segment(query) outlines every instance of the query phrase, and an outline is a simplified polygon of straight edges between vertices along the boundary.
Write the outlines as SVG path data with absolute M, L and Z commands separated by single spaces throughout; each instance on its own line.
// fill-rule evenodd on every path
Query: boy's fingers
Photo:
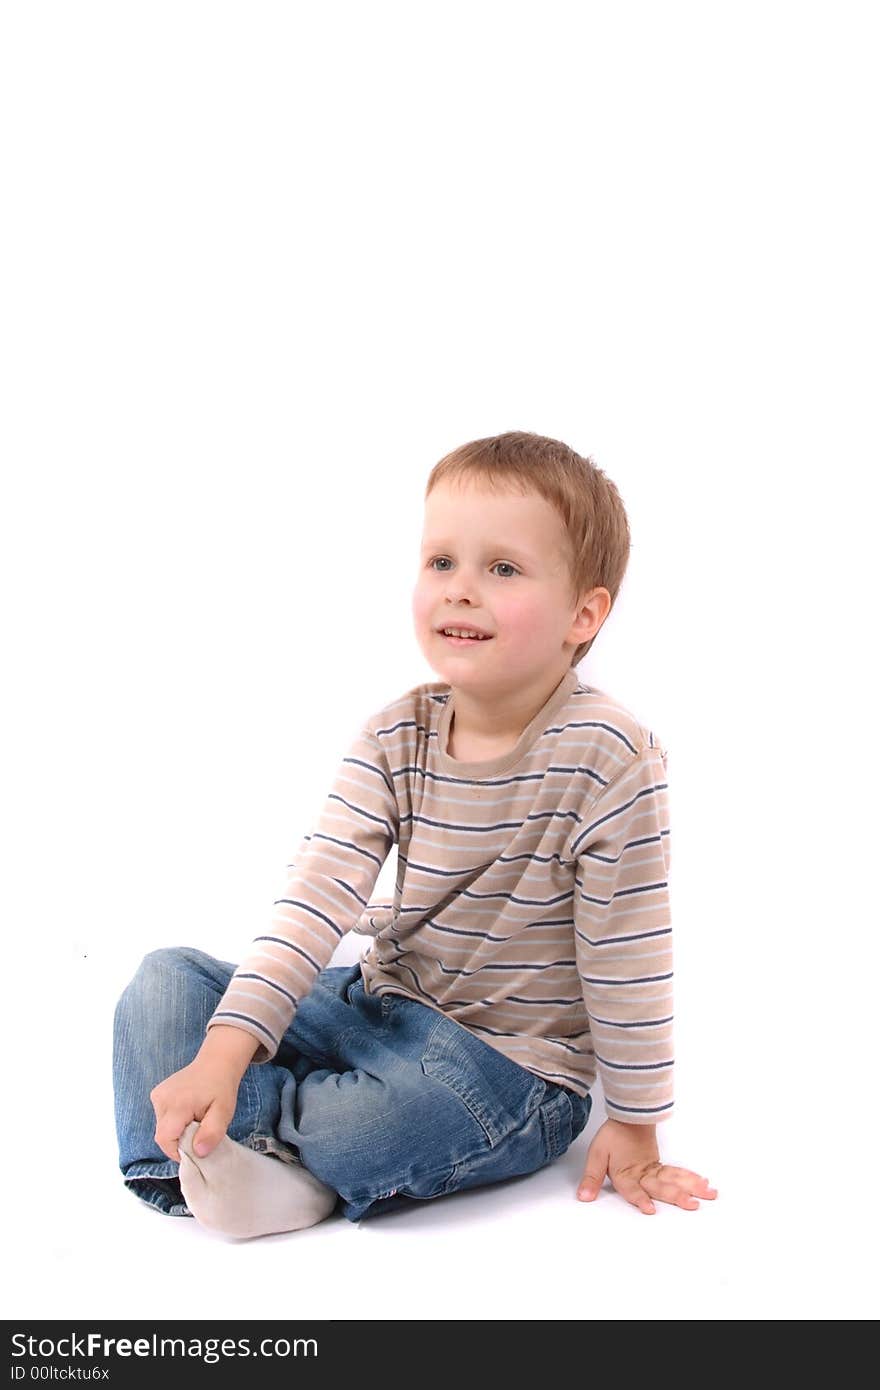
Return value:
M 660 1169 L 643 1175 L 641 1179 L 642 1186 L 654 1197 L 684 1205 L 680 1198 L 688 1198 L 692 1197 L 712 1199 L 717 1195 L 717 1190 L 708 1186 L 708 1180 L 688 1171 L 663 1165 Z
M 158 1125 L 154 1134 L 154 1139 L 158 1147 L 170 1158 L 179 1162 L 179 1155 L 177 1149 L 176 1138 L 171 1136 L 164 1126 L 160 1127 Z
M 673 1170 L 684 1189 L 696 1196 L 717 1196 L 717 1189 L 711 1186 L 707 1178 L 689 1170 L 679 1169 Z
M 179 1151 L 178 1140 L 188 1125 L 194 1120 L 199 1120 L 200 1116 L 193 1102 L 179 1103 L 174 1106 L 157 1112 L 157 1122 L 154 1137 L 157 1144 L 169 1157 L 179 1162 Z
M 167 1156 L 179 1162 L 179 1154 L 177 1141 L 187 1125 L 193 1118 L 191 1114 L 180 1112 L 176 1115 L 172 1112 L 163 1115 L 157 1124 L 154 1137 L 157 1144 Z
M 687 1186 L 688 1190 L 696 1192 L 700 1186 L 709 1187 L 709 1180 L 703 1176 L 691 1170 L 669 1165 L 663 1165 L 662 1172 L 678 1181 L 683 1186 Z
M 655 1214 L 656 1209 L 650 1195 L 638 1180 L 632 1178 L 619 1175 L 614 1180 L 617 1191 L 641 1211 L 646 1214 Z
M 217 1145 L 226 1133 L 231 1116 L 227 1116 L 225 1107 L 219 1107 L 216 1102 L 211 1104 L 202 1119 L 193 1141 L 193 1152 L 200 1157 L 207 1156 Z

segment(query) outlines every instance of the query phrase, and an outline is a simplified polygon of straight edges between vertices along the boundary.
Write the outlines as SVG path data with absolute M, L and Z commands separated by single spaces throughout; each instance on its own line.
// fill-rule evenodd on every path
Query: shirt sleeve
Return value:
M 384 899 L 377 899 L 369 904 L 353 928 L 354 933 L 367 936 L 376 936 L 392 921 L 395 915 L 396 909 L 394 900 Z
M 649 1125 L 670 1117 L 673 1109 L 673 994 L 672 930 L 669 898 L 670 838 L 666 751 L 656 744 L 642 749 L 600 794 L 571 838 L 571 851 L 576 861 L 574 900 L 575 956 L 609 1117 L 624 1122 Z
M 273 1058 L 302 998 L 308 993 L 317 975 L 329 962 L 341 938 L 365 916 L 369 897 L 386 857 L 399 839 L 399 810 L 391 771 L 383 748 L 370 729 L 362 729 L 341 762 L 331 790 L 312 832 L 304 837 L 288 871 L 285 894 L 274 902 L 275 912 L 267 931 L 254 939 L 251 951 L 238 965 L 205 1030 L 217 1024 L 236 1026 L 251 1034 L 260 1044 L 251 1061 L 262 1063 Z

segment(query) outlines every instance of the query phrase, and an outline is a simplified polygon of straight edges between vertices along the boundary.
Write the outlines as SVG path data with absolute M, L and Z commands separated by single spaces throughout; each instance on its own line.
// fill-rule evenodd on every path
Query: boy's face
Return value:
M 476 693 L 497 693 L 512 686 L 540 685 L 555 670 L 561 679 L 578 644 L 594 635 L 611 605 L 607 589 L 595 589 L 586 614 L 571 596 L 565 527 L 554 508 L 538 494 L 491 490 L 466 482 L 437 485 L 427 497 L 418 576 L 411 602 L 417 639 L 432 668 L 449 684 Z M 490 640 L 455 644 L 437 630 L 443 627 L 469 624 L 491 635 Z

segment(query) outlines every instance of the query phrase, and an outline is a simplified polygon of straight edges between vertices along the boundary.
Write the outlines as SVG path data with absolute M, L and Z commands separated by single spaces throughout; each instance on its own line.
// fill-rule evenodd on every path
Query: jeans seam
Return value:
M 510 1123 L 506 1124 L 497 1123 L 501 1113 L 497 1107 L 494 1112 L 484 1102 L 482 1093 L 464 1082 L 460 1068 L 456 1063 L 456 1056 L 462 1041 L 444 1031 L 442 1022 L 438 1022 L 427 1039 L 420 1062 L 423 1073 L 446 1087 L 465 1107 L 484 1135 L 490 1149 L 496 1149 L 519 1125 L 518 1117 L 509 1108 L 503 1111 Z M 547 1082 L 531 1073 L 532 1088 L 527 1098 L 526 1115 L 532 1113 L 532 1097 L 545 1095 Z M 490 1050 L 489 1045 L 477 1040 L 480 1044 Z
M 560 1113 L 560 1099 L 567 1107 L 570 1118 L 572 1114 L 570 1102 L 564 1092 L 561 1097 L 555 1096 L 541 1107 L 541 1113 L 547 1145 L 548 1161 L 552 1161 L 564 1151 L 562 1117 Z

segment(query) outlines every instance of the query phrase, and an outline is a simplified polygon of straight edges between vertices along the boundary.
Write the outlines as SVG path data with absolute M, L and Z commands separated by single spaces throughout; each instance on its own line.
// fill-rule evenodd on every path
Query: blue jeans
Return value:
M 318 1178 L 339 1193 L 341 1214 L 351 1221 L 427 1199 L 533 1172 L 563 1154 L 589 1121 L 591 1101 L 520 1066 L 442 1013 L 399 994 L 368 995 L 359 964 L 323 968 L 300 1004 L 273 1060 L 248 1066 L 242 1078 L 228 1137 L 250 1148 L 290 1162 L 295 1155 Z M 126 1187 L 155 1209 L 171 1216 L 190 1216 L 177 1179 L 178 1165 L 155 1145 L 155 1114 L 149 1097 L 152 1087 L 193 1060 L 204 1038 L 206 1026 L 236 967 L 193 948 L 168 948 L 149 952 L 119 999 L 114 1015 L 113 1076 L 120 1167 Z

